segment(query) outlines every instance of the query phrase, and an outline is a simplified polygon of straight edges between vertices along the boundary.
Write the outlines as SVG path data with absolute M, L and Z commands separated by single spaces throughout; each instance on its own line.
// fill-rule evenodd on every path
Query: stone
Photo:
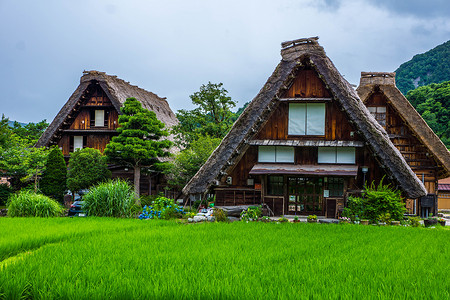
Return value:
M 194 219 L 192 218 L 188 218 L 188 223 L 193 223 L 194 221 Z
M 240 219 L 236 217 L 229 216 L 228 219 L 231 223 L 232 222 L 239 221 Z
M 212 222 L 214 222 L 215 221 L 215 217 L 213 216 L 207 216 L 207 221 Z
M 193 217 L 193 221 L 196 222 L 200 222 L 205 221 L 207 220 L 205 216 L 197 215 Z
M 338 224 L 339 222 L 338 220 L 326 219 L 319 219 L 319 223 L 326 224 Z

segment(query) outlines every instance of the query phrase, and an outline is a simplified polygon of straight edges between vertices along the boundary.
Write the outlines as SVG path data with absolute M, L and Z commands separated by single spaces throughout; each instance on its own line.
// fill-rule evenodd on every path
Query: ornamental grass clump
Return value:
M 145 205 L 142 212 L 139 216 L 139 219 L 164 219 L 168 220 L 171 219 L 182 218 L 185 213 L 181 207 L 175 204 L 174 200 L 164 197 L 160 196 L 153 201 L 151 205 Z
M 20 193 L 14 194 L 10 196 L 7 204 L 8 212 L 8 216 L 13 217 L 55 217 L 60 216 L 64 213 L 64 208 L 60 204 L 54 200 L 46 196 L 41 194 L 37 194 L 31 191 L 21 191 Z
M 133 189 L 127 181 L 118 179 L 102 183 L 101 183 L 91 188 L 87 194 L 83 198 L 84 201 L 83 208 L 88 216 L 111 217 L 118 217 L 125 218 L 132 217 L 134 212 L 136 211 L 135 198 Z

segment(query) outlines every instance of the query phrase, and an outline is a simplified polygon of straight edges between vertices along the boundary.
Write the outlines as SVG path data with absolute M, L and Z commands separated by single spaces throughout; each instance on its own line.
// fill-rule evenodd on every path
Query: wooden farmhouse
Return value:
M 58 145 L 62 151 L 67 162 L 71 152 L 81 148 L 94 148 L 103 152 L 106 146 L 113 136 L 117 135 L 118 119 L 120 108 L 128 97 L 134 97 L 139 100 L 144 108 L 155 112 L 158 119 L 168 127 L 178 124 L 178 120 L 170 108 L 166 99 L 133 85 L 123 80 L 100 71 L 85 71 L 77 88 L 38 141 L 36 147 Z M 162 176 L 158 174 L 141 174 L 141 194 L 156 193 L 163 182 Z M 113 177 L 121 177 L 133 180 L 133 170 L 119 166 L 110 165 Z M 172 135 L 167 138 L 173 140 Z
M 378 122 L 386 131 L 392 143 L 396 146 L 412 169 L 425 186 L 428 196 L 417 200 L 409 199 L 406 206 L 411 213 L 427 216 L 430 212 L 436 214 L 437 210 L 438 180 L 450 176 L 450 152 L 410 103 L 395 85 L 395 73 L 377 72 L 362 72 L 360 83 L 357 91 L 361 99 Z
M 314 214 L 335 218 L 350 194 L 361 194 L 365 182 L 377 182 L 385 177 L 384 181 L 402 190 L 406 197 L 416 199 L 427 194 L 424 184 L 415 174 L 400 152 L 391 141 L 385 129 L 374 118 L 348 82 L 343 78 L 314 37 L 282 43 L 281 61 L 266 83 L 241 115 L 225 138 L 198 172 L 184 188 L 182 193 L 193 198 L 211 193 L 216 196 L 216 206 L 229 206 L 251 204 L 265 204 L 277 215 Z

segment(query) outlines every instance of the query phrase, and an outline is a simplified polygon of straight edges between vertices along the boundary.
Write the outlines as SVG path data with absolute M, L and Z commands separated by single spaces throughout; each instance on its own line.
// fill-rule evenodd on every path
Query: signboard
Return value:
M 429 194 L 426 196 L 421 197 L 420 202 L 421 207 L 425 207 L 430 208 L 434 207 L 435 201 L 435 194 Z
M 329 190 L 324 190 L 324 194 L 323 197 L 325 198 L 329 197 Z

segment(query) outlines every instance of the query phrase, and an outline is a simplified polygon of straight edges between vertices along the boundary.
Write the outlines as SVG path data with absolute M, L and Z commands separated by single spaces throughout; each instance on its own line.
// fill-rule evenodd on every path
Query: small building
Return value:
M 426 195 L 426 190 L 396 147 L 392 144 L 386 131 L 373 117 L 349 83 L 343 78 L 318 42 L 318 38 L 308 38 L 282 43 L 282 59 L 266 83 L 237 120 L 228 134 L 197 173 L 183 189 L 184 194 L 191 197 L 205 197 L 208 193 L 215 194 L 217 206 L 227 206 L 255 204 L 265 204 L 277 215 L 314 214 L 335 218 L 350 194 L 361 194 L 365 182 L 378 182 L 384 177 L 384 181 L 402 190 L 406 197 L 417 198 Z
M 123 80 L 100 71 L 85 71 L 80 80 L 80 84 L 59 112 L 55 118 L 37 142 L 36 147 L 58 145 L 62 151 L 67 163 L 72 152 L 78 149 L 87 147 L 97 149 L 103 152 L 106 146 L 113 136 L 117 135 L 118 117 L 121 113 L 120 108 L 128 97 L 134 97 L 139 100 L 144 108 L 155 112 L 158 119 L 168 127 L 178 124 L 178 120 L 165 99 Z M 161 190 L 164 180 L 160 174 L 141 174 L 141 194 L 154 194 Z M 133 170 L 120 166 L 110 165 L 113 177 L 121 177 L 133 180 Z M 173 140 L 173 136 L 169 136 L 168 139 Z
M 443 179 L 442 179 L 438 181 L 438 210 L 443 210 L 450 211 L 450 177 L 447 178 Z
M 385 72 L 362 72 L 359 86 L 357 90 L 359 96 L 373 116 L 386 131 L 391 141 L 400 152 L 411 168 L 424 185 L 428 195 L 419 199 L 408 199 L 406 203 L 410 213 L 425 217 L 430 213 L 436 214 L 438 205 L 438 180 L 445 178 L 450 176 L 450 153 L 447 148 L 427 124 L 420 115 L 395 85 L 395 73 Z

